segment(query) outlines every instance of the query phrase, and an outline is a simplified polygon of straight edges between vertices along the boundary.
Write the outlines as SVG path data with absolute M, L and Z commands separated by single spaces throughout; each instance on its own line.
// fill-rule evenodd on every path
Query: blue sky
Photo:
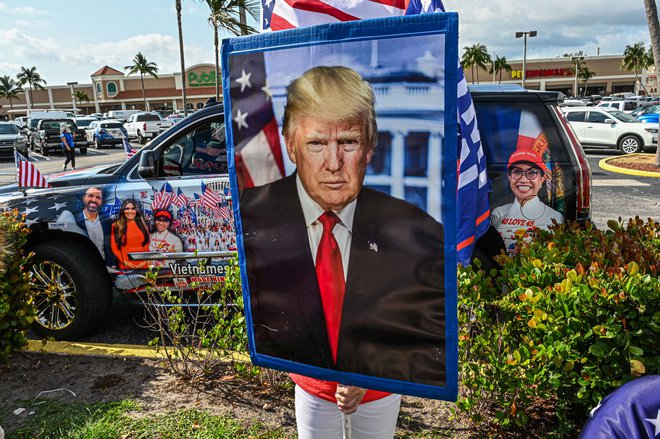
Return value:
M 157 63 L 161 73 L 172 73 L 179 70 L 176 18 L 173 0 L 0 0 L 0 75 L 16 75 L 22 66 L 34 66 L 50 86 L 70 82 L 89 83 L 91 73 L 106 64 L 121 70 L 139 50 L 150 60 Z M 528 58 L 550 58 L 581 50 L 588 55 L 622 53 L 626 45 L 638 42 L 648 43 L 649 38 L 642 0 L 555 0 L 533 1 L 511 0 L 444 0 L 446 9 L 460 13 L 460 48 L 478 42 L 486 45 L 489 51 L 512 60 L 522 58 L 522 40 L 513 38 L 514 31 L 537 30 L 539 35 L 528 42 Z M 207 22 L 207 8 L 202 1 L 182 0 L 186 66 L 213 61 L 213 34 Z

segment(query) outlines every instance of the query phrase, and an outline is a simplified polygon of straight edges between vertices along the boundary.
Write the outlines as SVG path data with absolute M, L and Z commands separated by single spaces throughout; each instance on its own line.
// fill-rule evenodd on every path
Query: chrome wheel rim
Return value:
M 71 325 L 75 318 L 77 307 L 77 300 L 75 286 L 71 276 L 59 265 L 51 261 L 44 261 L 31 266 L 32 280 L 32 285 L 35 295 L 36 320 L 38 324 L 49 330 L 61 330 Z
M 636 152 L 638 148 L 638 142 L 636 139 L 630 138 L 626 138 L 622 143 L 622 149 L 624 152 L 628 154 Z

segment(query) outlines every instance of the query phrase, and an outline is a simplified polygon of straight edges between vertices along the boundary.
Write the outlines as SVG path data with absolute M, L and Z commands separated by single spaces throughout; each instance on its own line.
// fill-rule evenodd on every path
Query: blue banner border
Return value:
M 250 358 L 255 365 L 307 375 L 311 375 L 324 380 L 339 381 L 345 384 L 422 397 L 455 401 L 458 393 L 458 343 L 456 245 L 457 135 L 458 126 L 456 117 L 446 117 L 444 123 L 445 136 L 443 154 L 442 220 L 445 232 L 445 289 L 446 387 L 440 387 L 330 370 L 259 354 L 255 350 L 254 332 L 252 328 L 251 307 L 245 257 L 243 251 L 243 234 L 238 196 L 232 197 L 238 248 L 249 344 Z M 350 41 L 406 37 L 424 35 L 445 34 L 445 115 L 457 115 L 458 24 L 458 15 L 454 13 L 435 13 L 430 14 L 383 18 L 321 25 L 312 27 L 267 33 L 223 40 L 221 54 L 223 96 L 230 97 L 229 56 L 244 53 L 261 52 Z M 223 99 L 224 103 L 228 161 L 232 194 L 239 194 L 235 167 L 231 99 Z

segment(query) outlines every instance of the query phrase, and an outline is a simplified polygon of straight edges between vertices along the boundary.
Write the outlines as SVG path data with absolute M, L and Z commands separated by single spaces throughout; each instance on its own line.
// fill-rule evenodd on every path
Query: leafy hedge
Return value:
M 529 245 L 519 241 L 519 256 L 500 256 L 501 270 L 487 274 L 470 266 L 459 270 L 460 369 L 463 393 L 457 405 L 478 421 L 486 419 L 503 429 L 528 424 L 533 407 L 551 405 L 556 414 L 553 429 L 556 436 L 573 436 L 586 419 L 588 411 L 604 396 L 631 379 L 646 374 L 660 374 L 660 346 L 657 342 L 660 332 L 660 224 L 652 220 L 643 221 L 636 217 L 625 224 L 620 220 L 608 222 L 609 231 L 596 230 L 589 223 L 585 227 L 560 225 L 547 232 L 541 232 Z
M 28 258 L 21 250 L 26 242 L 29 231 L 19 217 L 16 211 L 0 213 L 0 363 L 6 362 L 14 350 L 19 349 L 26 344 L 25 332 L 29 327 L 34 318 L 34 311 L 32 297 L 30 290 L 29 275 L 24 268 Z

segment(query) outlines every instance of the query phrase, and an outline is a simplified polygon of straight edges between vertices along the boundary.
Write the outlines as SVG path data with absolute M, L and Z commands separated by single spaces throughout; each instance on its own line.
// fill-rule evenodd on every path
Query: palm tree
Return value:
M 645 7 L 651 42 L 651 49 L 650 51 L 653 55 L 653 60 L 660 60 L 660 26 L 657 8 L 655 0 L 644 0 Z M 660 146 L 656 149 L 655 166 L 660 168 Z M 657 75 L 660 74 L 660 63 L 650 63 L 655 65 L 656 77 L 656 90 L 658 87 L 658 80 Z
M 461 62 L 461 66 L 464 68 L 471 68 L 472 82 L 473 84 L 475 81 L 475 67 L 478 67 L 484 70 L 487 70 L 487 65 L 493 62 L 488 52 L 486 46 L 479 43 L 476 43 L 471 46 L 464 46 L 464 53 Z M 478 84 L 478 77 L 477 82 Z
M 186 87 L 185 69 L 184 52 L 184 48 L 182 28 L 182 20 L 181 11 L 182 7 L 181 0 L 175 0 L 175 4 L 177 16 L 177 21 L 179 44 L 180 62 L 180 66 L 182 85 L 182 95 L 184 115 L 185 117 L 187 114 L 187 102 Z
M 588 81 L 596 75 L 596 73 L 590 69 L 590 68 L 585 65 L 580 65 L 579 68 L 578 75 L 578 79 L 584 82 L 584 95 L 586 95 L 587 85 Z
M 0 77 L 0 98 L 4 98 L 8 100 L 10 104 L 10 109 L 13 110 L 13 105 L 12 101 L 15 99 L 18 99 L 20 93 L 23 91 L 19 84 L 11 77 L 7 75 Z
M 76 103 L 89 102 L 90 102 L 90 99 L 86 92 L 82 90 L 76 90 L 74 94 L 74 99 Z
M 28 83 L 29 87 L 29 98 L 30 104 L 28 109 L 31 109 L 33 101 L 32 98 L 32 91 L 33 87 L 37 89 L 44 89 L 42 84 L 46 84 L 46 82 L 40 75 L 36 70 L 36 66 L 30 67 L 32 68 L 21 67 L 21 70 L 17 76 L 18 83 L 21 87 Z
M 219 44 L 218 32 L 220 28 L 228 31 L 235 35 L 245 35 L 255 32 L 256 30 L 242 21 L 238 12 L 242 10 L 247 12 L 256 20 L 258 20 L 259 8 L 260 3 L 254 0 L 204 0 L 210 10 L 210 14 L 208 21 L 213 29 L 214 33 L 215 65 L 215 98 L 219 101 L 220 91 Z
M 141 78 L 142 97 L 144 102 L 145 110 L 149 112 L 147 101 L 145 96 L 144 79 L 144 75 L 147 74 L 154 77 L 154 78 L 158 79 L 157 72 L 158 72 L 158 68 L 156 63 L 148 61 L 144 55 L 139 51 L 133 59 L 133 64 L 124 67 L 124 69 L 128 70 L 128 73 L 131 74 L 139 73 Z
M 643 43 L 639 42 L 631 46 L 627 45 L 623 53 L 622 68 L 628 71 L 634 71 L 636 81 L 640 83 L 642 87 L 646 91 L 644 84 L 640 81 L 638 71 L 640 71 L 648 66 L 648 57 Z
M 508 73 L 512 72 L 512 67 L 508 63 L 505 57 L 501 57 L 496 55 L 491 68 L 489 71 L 490 74 L 499 74 L 498 84 L 501 83 L 502 71 L 506 71 Z

